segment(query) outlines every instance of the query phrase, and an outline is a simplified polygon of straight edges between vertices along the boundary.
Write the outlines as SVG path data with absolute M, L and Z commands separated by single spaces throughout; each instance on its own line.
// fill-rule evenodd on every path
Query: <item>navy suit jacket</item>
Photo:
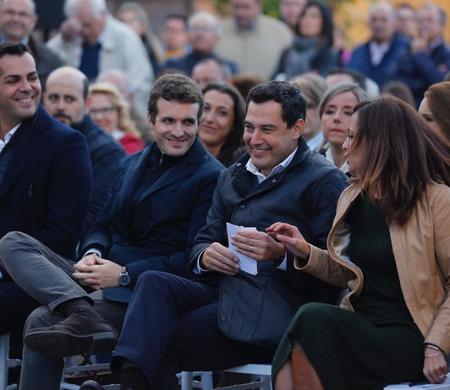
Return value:
M 223 167 L 216 159 L 206 152 L 197 139 L 188 152 L 149 186 L 142 186 L 142 178 L 154 163 L 152 159 L 152 154 L 156 148 L 155 144 L 151 144 L 141 152 L 126 158 L 124 162 L 125 167 L 108 203 L 94 226 L 83 241 L 80 253 L 84 254 L 90 247 L 100 249 L 103 257 L 122 265 L 126 265 L 132 281 L 129 287 L 117 287 L 104 290 L 104 298 L 116 301 L 129 302 L 131 291 L 139 275 L 146 270 L 157 270 L 186 276 L 189 254 L 197 232 L 204 224 L 219 174 Z M 138 213 L 131 208 L 138 208 Z
M 75 257 L 75 248 L 80 237 L 86 214 L 91 185 L 91 166 L 88 149 L 84 137 L 78 132 L 61 123 L 47 114 L 43 108 L 39 107 L 36 114 L 23 122 L 2 152 L 10 156 L 4 175 L 0 180 L 0 237 L 11 231 L 22 231 L 34 237 L 58 253 L 67 257 Z
M 409 44 L 407 40 L 398 34 L 396 34 L 393 39 L 389 48 L 378 65 L 373 65 L 371 61 L 370 48 L 370 41 L 355 48 L 352 54 L 350 61 L 347 65 L 348 68 L 354 69 L 360 72 L 374 81 L 381 87 L 385 83 L 395 78 L 401 58 L 407 51 L 409 47 Z
M 123 158 L 125 157 L 125 153 L 121 145 L 111 136 L 97 126 L 87 114 L 83 119 L 81 123 L 73 125 L 73 128 L 81 132 L 85 137 L 89 150 L 92 167 L 93 185 L 88 205 L 87 215 L 82 233 L 86 233 L 94 223 L 104 206 L 111 191 L 113 184 L 117 179 L 117 175 Z

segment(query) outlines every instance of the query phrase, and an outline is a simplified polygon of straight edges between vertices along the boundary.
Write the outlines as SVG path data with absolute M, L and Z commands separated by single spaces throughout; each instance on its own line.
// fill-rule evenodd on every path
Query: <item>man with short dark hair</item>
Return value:
M 102 350 L 112 350 L 115 342 L 115 331 L 120 331 L 126 308 L 139 275 L 146 270 L 155 270 L 182 275 L 186 274 L 190 251 L 197 231 L 203 226 L 222 165 L 205 151 L 196 136 L 203 105 L 202 94 L 195 82 L 182 75 L 166 75 L 157 80 L 151 93 L 148 106 L 149 122 L 155 141 L 144 150 L 125 159 L 111 195 L 95 225 L 80 243 L 80 252 L 83 256 L 76 264 L 58 255 L 30 236 L 16 231 L 7 235 L 0 241 L 0 261 L 16 282 L 20 286 L 43 305 L 32 313 L 27 321 L 24 333 L 25 345 L 20 386 L 25 389 L 42 390 L 59 389 L 63 364 L 62 357 Z M 94 303 L 81 285 L 96 290 L 101 290 L 102 298 Z
M 60 67 L 48 75 L 44 97 L 44 106 L 50 115 L 83 134 L 88 145 L 92 167 L 93 179 L 93 186 L 89 201 L 87 214 L 84 225 L 83 233 L 85 234 L 94 223 L 109 195 L 119 167 L 125 153 L 122 147 L 108 134 L 94 124 L 87 112 L 86 102 L 88 91 L 88 81 L 85 75 L 76 68 L 68 67 Z
M 22 231 L 38 239 L 58 254 L 65 256 L 74 256 L 77 243 L 80 237 L 86 214 L 91 185 L 91 169 L 88 150 L 83 136 L 51 117 L 39 104 L 41 96 L 41 87 L 34 59 L 28 48 L 24 44 L 5 43 L 0 46 L 0 238 L 12 231 Z M 26 317 L 38 303 L 28 295 L 13 281 L 5 270 L 1 268 L 0 279 L 0 312 L 4 314 L 0 323 L 0 334 L 14 330 L 20 330 Z
M 276 221 L 291 221 L 314 242 L 324 249 L 334 215 L 337 199 L 346 185 L 345 176 L 331 164 L 309 150 L 302 136 L 306 109 L 306 104 L 299 88 L 286 82 L 271 82 L 254 87 L 249 96 L 243 138 L 248 154 L 221 173 L 205 226 L 199 231 L 192 250 L 190 267 L 194 280 L 158 272 L 150 271 L 141 275 L 125 318 L 124 325 L 112 362 L 112 370 L 120 372 L 122 388 L 139 389 L 147 388 L 171 390 L 177 387 L 176 371 L 219 370 L 247 363 L 268 363 L 290 319 L 300 305 L 309 301 L 336 302 L 337 294 L 336 289 L 293 268 L 292 255 L 265 231 Z M 227 237 L 227 223 L 239 226 L 237 232 Z M 231 243 L 245 258 L 240 259 L 230 248 Z M 253 270 L 244 268 L 244 260 L 251 263 Z

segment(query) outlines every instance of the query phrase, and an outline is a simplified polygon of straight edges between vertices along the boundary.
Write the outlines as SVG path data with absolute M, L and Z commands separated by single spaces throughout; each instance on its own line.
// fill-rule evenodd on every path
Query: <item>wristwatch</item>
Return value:
M 127 270 L 126 267 L 123 267 L 122 270 L 119 275 L 118 282 L 120 286 L 124 286 L 125 287 L 129 285 L 131 281 L 131 279 Z

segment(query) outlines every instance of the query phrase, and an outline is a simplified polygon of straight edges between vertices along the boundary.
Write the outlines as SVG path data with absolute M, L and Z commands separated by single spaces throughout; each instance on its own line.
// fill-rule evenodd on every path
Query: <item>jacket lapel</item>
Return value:
M 0 199 L 2 199 L 8 191 L 14 184 L 20 176 L 28 164 L 32 161 L 35 156 L 44 145 L 48 135 L 47 129 L 50 122 L 48 116 L 40 106 L 37 112 L 33 117 L 23 121 L 17 131 L 12 138 L 8 147 L 14 148 L 12 157 L 10 161 L 0 186 Z

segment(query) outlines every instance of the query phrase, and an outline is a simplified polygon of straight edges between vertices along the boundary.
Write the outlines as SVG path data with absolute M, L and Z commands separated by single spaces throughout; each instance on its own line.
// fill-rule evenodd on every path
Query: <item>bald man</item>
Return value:
M 392 5 L 385 1 L 380 1 L 371 5 L 369 9 L 368 24 L 371 34 L 369 41 L 355 48 L 348 66 L 350 68 L 359 71 L 367 77 L 375 81 L 380 87 L 395 76 L 400 57 L 407 52 L 409 45 L 408 41 L 396 32 L 396 16 L 395 11 Z
M 46 91 L 44 95 L 44 104 L 48 113 L 58 120 L 82 133 L 86 140 L 90 153 L 93 177 L 93 186 L 89 201 L 87 215 L 82 233 L 86 233 L 94 222 L 106 201 L 121 161 L 125 154 L 122 148 L 112 137 L 96 126 L 87 113 L 86 103 L 88 88 L 88 82 L 86 76 L 76 68 L 68 67 L 61 67 L 52 72 L 48 77 L 46 84 Z

